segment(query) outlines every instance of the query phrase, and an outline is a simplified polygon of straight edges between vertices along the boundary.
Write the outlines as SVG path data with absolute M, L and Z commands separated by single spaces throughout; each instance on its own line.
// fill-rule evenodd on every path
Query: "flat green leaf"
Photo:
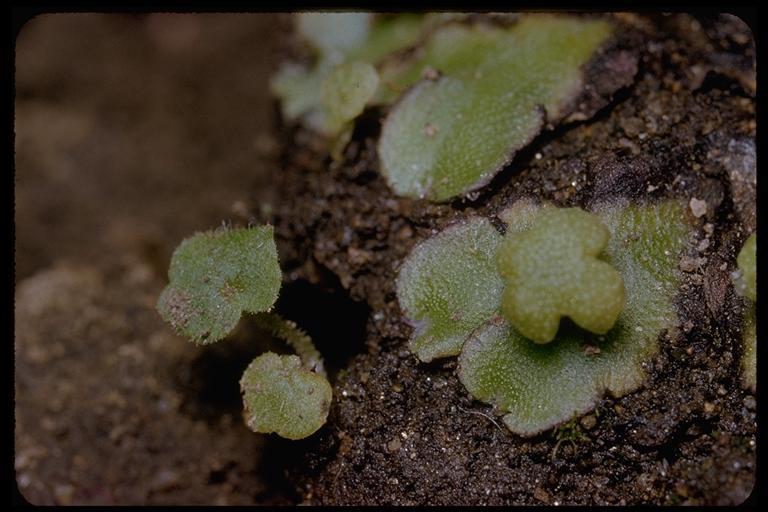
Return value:
M 401 307 L 415 327 L 409 345 L 412 351 L 423 361 L 430 361 L 435 358 L 457 355 L 468 334 L 498 311 L 503 283 L 495 268 L 495 253 L 501 237 L 488 220 L 481 218 L 471 218 L 459 224 L 447 228 L 437 235 L 416 246 L 403 264 L 396 281 L 397 295 Z
M 301 366 L 300 357 L 293 355 L 280 356 L 271 352 L 267 352 L 254 359 L 245 371 L 240 382 L 244 405 L 244 415 L 247 426 L 256 433 L 276 433 L 282 437 L 293 440 L 305 438 L 317 431 L 325 422 L 328 414 L 332 397 L 331 386 L 325 378 Z
M 281 273 L 271 225 L 244 229 L 231 229 L 199 233 L 183 241 L 173 254 L 169 271 L 170 282 L 159 298 L 157 308 L 162 317 L 180 334 L 197 343 L 207 344 L 217 341 L 229 334 L 236 325 L 243 311 L 255 313 L 269 310 L 277 298 L 281 282 Z
M 538 345 L 525 338 L 504 321 L 492 320 L 473 333 L 464 346 L 459 359 L 459 378 L 476 398 L 493 404 L 504 417 L 505 424 L 514 432 L 531 436 L 592 408 L 606 390 L 619 397 L 637 388 L 644 379 L 643 361 L 648 361 L 658 350 L 658 338 L 663 330 L 672 330 L 677 320 L 672 301 L 679 281 L 677 262 L 690 230 L 684 218 L 684 205 L 673 200 L 655 205 L 641 206 L 601 206 L 596 211 L 612 234 L 606 251 L 606 260 L 620 272 L 625 282 L 626 304 L 614 327 L 603 336 L 591 334 L 571 324 L 562 325 L 554 341 L 545 345 Z
M 556 123 L 563 114 L 563 109 L 576 95 L 582 86 L 582 67 L 611 33 L 611 25 L 604 21 L 565 16 L 527 15 L 510 28 L 492 28 L 484 26 L 448 26 L 437 30 L 417 59 L 406 66 L 397 66 L 382 70 L 382 81 L 395 91 L 408 86 L 430 68 L 433 76 L 424 79 L 405 93 L 385 121 L 379 144 L 382 171 L 394 191 L 400 195 L 442 201 L 481 188 L 512 158 L 515 152 L 529 143 L 541 130 L 545 120 Z

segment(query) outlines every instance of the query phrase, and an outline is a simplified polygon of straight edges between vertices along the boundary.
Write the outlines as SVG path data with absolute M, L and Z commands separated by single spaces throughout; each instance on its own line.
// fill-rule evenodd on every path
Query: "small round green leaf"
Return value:
M 174 252 L 169 271 L 170 282 L 159 298 L 157 308 L 162 317 L 180 334 L 197 343 L 212 343 L 226 336 L 236 325 L 243 311 L 255 313 L 269 310 L 277 298 L 281 282 L 281 274 L 271 226 L 256 227 L 204 232 L 185 239 Z
M 396 282 L 398 300 L 406 315 L 415 326 L 409 345 L 411 349 L 421 360 L 427 362 L 435 358 L 457 355 L 469 333 L 488 319 L 498 310 L 503 283 L 495 268 L 495 252 L 502 237 L 485 218 L 471 218 L 461 223 L 450 227 L 415 247 L 402 266 Z
M 243 396 L 245 421 L 249 428 L 255 432 L 264 433 L 276 433 L 282 437 L 294 440 L 305 438 L 317 431 L 325 422 L 329 411 L 332 395 L 331 386 L 325 378 L 307 369 L 302 367 L 300 357 L 293 355 L 282 356 L 268 352 L 254 359 L 245 371 L 240 383 Z

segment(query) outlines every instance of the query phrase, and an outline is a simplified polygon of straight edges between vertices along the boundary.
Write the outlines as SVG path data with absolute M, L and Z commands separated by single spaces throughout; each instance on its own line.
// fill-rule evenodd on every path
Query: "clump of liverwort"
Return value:
M 756 318 L 757 283 L 756 274 L 756 233 L 752 233 L 747 239 L 737 257 L 738 271 L 734 277 L 734 284 L 737 292 L 744 297 L 748 303 L 745 313 L 745 318 L 743 330 L 743 345 L 744 351 L 742 365 L 744 385 L 754 391 L 756 386 L 756 343 L 757 339 Z
M 333 393 L 323 370 L 322 359 L 309 337 L 294 324 L 269 311 L 277 299 L 281 281 L 281 274 L 271 225 L 244 229 L 230 229 L 200 233 L 184 240 L 173 254 L 169 271 L 170 282 L 159 298 L 157 308 L 162 317 L 180 334 L 199 344 L 210 344 L 227 336 L 234 328 L 243 312 L 253 313 L 258 324 L 290 345 L 299 355 L 279 355 L 268 352 L 256 358 L 245 371 L 241 380 L 246 423 L 253 431 L 265 433 L 275 432 L 285 438 L 300 439 L 311 435 L 325 423 Z
M 590 76 L 585 71 L 592 60 L 606 57 L 599 51 L 611 38 L 615 26 L 605 19 L 533 13 L 506 16 L 503 23 L 478 23 L 456 13 L 385 16 L 366 13 L 306 13 L 299 16 L 299 31 L 315 52 L 312 63 L 284 65 L 271 83 L 274 92 L 280 97 L 284 116 L 332 139 L 331 151 L 335 158 L 350 139 L 354 121 L 366 106 L 378 106 L 385 112 L 378 147 L 381 171 L 396 195 L 442 201 L 473 193 L 484 186 L 512 159 L 515 153 L 530 143 L 541 130 L 574 119 L 588 119 L 603 103 L 582 102 L 579 98 L 587 90 L 606 101 L 617 88 L 629 81 L 636 70 L 636 58 L 627 53 L 621 66 L 594 66 Z M 607 69 L 620 69 L 621 79 L 604 80 Z M 587 80 L 605 83 L 596 90 Z
M 509 429 L 521 435 L 533 435 L 592 409 L 605 391 L 619 397 L 641 386 L 645 374 L 642 365 L 656 353 L 662 332 L 674 337 L 677 319 L 672 300 L 680 280 L 676 262 L 691 229 L 682 202 L 672 200 L 646 205 L 607 204 L 597 206 L 592 213 L 537 205 L 522 199 L 498 215 L 507 225 L 506 241 L 487 219 L 473 216 L 417 245 L 402 266 L 397 282 L 397 292 L 401 307 L 415 327 L 409 346 L 422 361 L 458 354 L 460 379 L 473 396 L 494 406 Z M 504 310 L 522 305 L 527 315 L 521 326 L 541 341 L 557 331 L 549 343 L 536 343 L 504 317 Z M 576 308 L 558 308 L 561 293 L 584 302 Z M 556 321 L 564 313 L 603 334 L 584 329 L 573 323 Z M 530 296 L 530 305 L 515 298 L 511 304 L 504 303 L 517 286 L 523 289 L 518 297 Z M 571 263 L 553 271 L 552 265 L 563 258 Z M 527 274 L 505 281 L 517 271 Z
M 507 28 L 450 24 L 433 32 L 418 58 L 400 65 L 395 64 L 382 70 L 382 81 L 407 86 L 416 83 L 402 95 L 384 122 L 378 148 L 383 173 L 396 194 L 412 197 L 425 197 L 434 201 L 444 201 L 482 188 L 509 162 L 517 151 L 529 144 L 548 122 L 552 126 L 572 113 L 573 101 L 583 87 L 583 67 L 612 32 L 612 25 L 606 21 L 565 16 L 527 14 Z

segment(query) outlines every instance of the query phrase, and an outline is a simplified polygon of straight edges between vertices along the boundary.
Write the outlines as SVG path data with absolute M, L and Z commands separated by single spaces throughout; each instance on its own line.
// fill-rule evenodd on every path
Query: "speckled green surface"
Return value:
M 544 122 L 558 121 L 562 109 L 581 89 L 581 68 L 611 32 L 611 25 L 604 21 L 565 16 L 526 15 L 509 28 L 451 25 L 438 29 L 415 61 L 382 70 L 383 83 L 394 83 L 403 88 L 426 76 L 403 95 L 385 121 L 378 149 L 384 174 L 393 190 L 400 195 L 442 201 L 481 188 L 524 146 L 542 129 Z
M 677 262 L 690 230 L 682 202 L 667 201 L 647 206 L 622 204 L 598 205 L 593 215 L 584 213 L 577 217 L 586 225 L 570 229 L 588 239 L 590 252 L 598 253 L 610 232 L 604 252 L 605 264 L 616 269 L 624 282 L 626 303 L 614 327 L 603 335 L 591 333 L 570 322 L 563 322 L 551 344 L 537 344 L 522 335 L 500 316 L 503 282 L 495 261 L 503 239 L 485 218 L 471 218 L 447 229 L 415 247 L 401 269 L 397 282 L 398 299 L 406 315 L 415 327 L 409 346 L 422 361 L 459 353 L 459 378 L 477 399 L 493 404 L 511 430 L 522 435 L 532 435 L 591 409 L 606 390 L 617 396 L 630 392 L 641 384 L 645 374 L 642 366 L 658 349 L 658 337 L 666 329 L 672 337 L 677 319 L 672 304 L 679 277 Z M 508 224 L 507 232 L 519 236 L 534 231 L 539 215 L 549 216 L 550 206 L 539 207 L 524 199 L 499 214 Z M 547 257 L 533 251 L 538 262 Z M 560 273 L 549 276 L 556 281 Z
M 199 233 L 184 240 L 173 253 L 169 271 L 170 282 L 159 298 L 157 308 L 162 317 L 180 334 L 197 343 L 212 343 L 226 336 L 236 325 L 243 311 L 256 313 L 270 309 L 277 298 L 281 282 L 281 273 L 271 225 L 251 228 L 227 229 Z
M 244 412 L 245 422 L 252 431 L 263 433 L 276 433 L 282 437 L 295 440 L 304 438 L 315 432 L 325 423 L 332 398 L 332 391 L 327 379 L 302 367 L 300 357 L 293 355 L 282 356 L 268 352 L 254 359 L 245 371 L 240 382 L 245 408 Z
M 523 335 L 537 343 L 548 343 L 554 339 L 562 316 L 568 316 L 579 326 L 594 333 L 604 334 L 613 326 L 624 305 L 624 287 L 622 278 L 612 266 L 597 258 L 609 242 L 610 233 L 599 217 L 578 208 L 563 208 L 547 207 L 541 209 L 532 226 L 523 232 L 507 234 L 497 253 L 498 269 L 505 281 L 505 289 L 502 301 L 502 315 Z
M 626 305 L 614 328 L 603 336 L 591 334 L 573 325 L 563 325 L 554 341 L 545 345 L 534 344 L 505 322 L 490 322 L 473 333 L 464 346 L 459 361 L 459 377 L 475 398 L 494 404 L 504 416 L 504 423 L 514 432 L 524 435 L 532 435 L 592 409 L 605 390 L 619 396 L 638 388 L 644 377 L 643 365 L 656 351 L 658 338 L 662 331 L 674 329 L 676 318 L 671 300 L 677 287 L 677 261 L 688 231 L 682 203 L 666 202 L 651 206 L 602 206 L 595 211 L 612 232 L 605 259 L 618 269 L 625 282 Z
M 397 293 L 401 306 L 416 328 L 409 344 L 412 351 L 423 361 L 430 361 L 435 358 L 457 355 L 469 332 L 484 322 L 499 309 L 503 283 L 495 268 L 495 252 L 502 237 L 485 218 L 472 218 L 447 229 L 417 246 L 402 266 L 397 279 Z

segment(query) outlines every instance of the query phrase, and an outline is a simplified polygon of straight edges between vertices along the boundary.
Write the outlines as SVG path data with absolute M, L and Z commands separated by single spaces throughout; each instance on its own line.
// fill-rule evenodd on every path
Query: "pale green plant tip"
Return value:
M 267 352 L 254 359 L 245 371 L 240 383 L 244 404 L 244 415 L 247 426 L 256 433 L 276 433 L 282 437 L 294 440 L 306 438 L 318 430 L 326 421 L 332 398 L 332 388 L 325 378 L 303 367 L 300 358 L 294 355 L 278 355 L 271 352 Z
M 545 120 L 556 123 L 563 115 L 563 110 L 582 87 L 582 67 L 612 32 L 608 22 L 567 16 L 527 15 L 509 28 L 450 25 L 437 30 L 427 43 L 421 57 L 407 64 L 395 64 L 382 70 L 382 81 L 403 88 L 413 84 L 428 68 L 434 71 L 402 96 L 385 121 L 379 144 L 382 171 L 393 189 L 399 195 L 442 201 L 482 188 L 510 160 L 515 152 L 529 143 L 542 129 Z
M 375 64 L 386 56 L 415 43 L 419 38 L 423 28 L 422 16 L 406 14 L 388 17 L 375 17 L 370 13 L 302 13 L 297 16 L 298 31 L 317 51 L 315 62 L 306 66 L 294 63 L 285 63 L 270 81 L 271 91 L 280 98 L 282 115 L 289 121 L 302 120 L 306 126 L 323 134 L 333 136 L 344 129 L 343 124 L 333 119 L 329 119 L 324 107 L 323 90 L 332 87 L 324 83 L 337 66 L 353 61 L 370 64 Z M 375 91 L 365 94 L 372 102 Z
M 611 234 L 598 216 L 576 208 L 563 208 L 545 207 L 537 216 L 531 227 L 526 231 L 508 233 L 497 252 L 498 270 L 506 282 L 502 303 L 502 314 L 521 334 L 537 343 L 548 343 L 554 339 L 562 316 L 568 316 L 578 325 L 594 333 L 603 334 L 612 328 L 624 305 L 624 286 L 622 278 L 614 268 L 596 257 L 605 249 Z
M 359 61 L 351 61 L 336 66 L 325 79 L 322 86 L 322 104 L 325 116 L 323 131 L 330 135 L 336 134 L 342 131 L 346 124 L 362 113 L 367 103 L 373 96 L 379 84 L 379 77 L 374 67 L 367 63 Z
M 200 233 L 184 240 L 174 252 L 169 271 L 169 284 L 159 298 L 157 308 L 162 317 L 180 334 L 197 343 L 207 344 L 220 340 L 234 329 L 243 311 L 255 313 L 269 310 L 277 299 L 281 282 L 281 273 L 271 225 L 259 227 L 230 229 Z

